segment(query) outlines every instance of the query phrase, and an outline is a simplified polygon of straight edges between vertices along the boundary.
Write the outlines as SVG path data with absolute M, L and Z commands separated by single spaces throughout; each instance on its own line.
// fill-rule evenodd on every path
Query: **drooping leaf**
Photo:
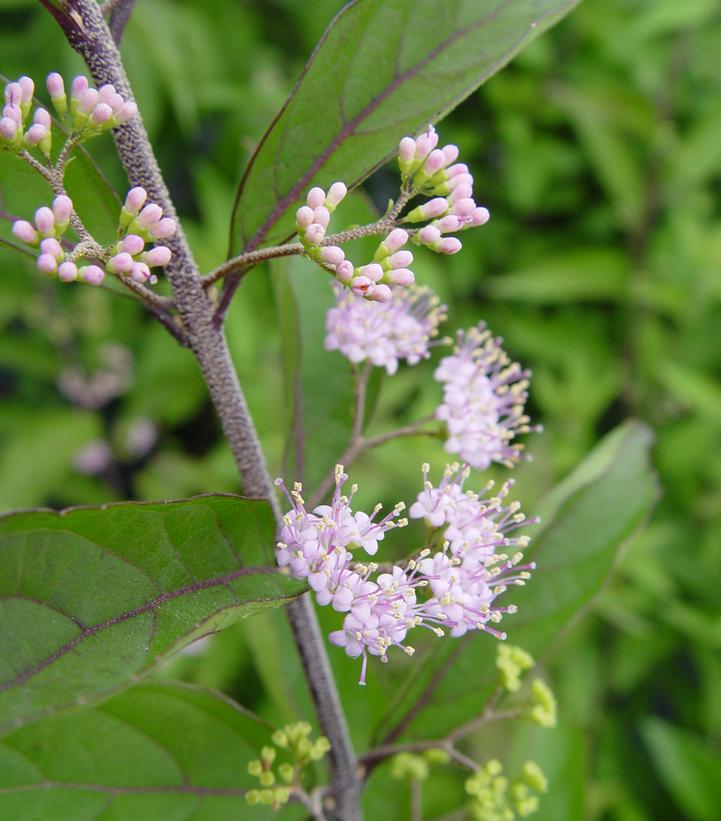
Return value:
M 540 507 L 546 525 L 532 543 L 526 555 L 538 564 L 527 586 L 509 591 L 508 602 L 518 604 L 519 612 L 503 621 L 510 643 L 522 646 L 538 659 L 587 608 L 592 597 L 601 589 L 616 561 L 620 551 L 651 509 L 657 494 L 655 476 L 649 464 L 650 431 L 639 423 L 628 423 L 610 434 Z M 480 712 L 496 681 L 494 661 L 497 643 L 488 636 L 471 634 L 459 640 L 443 639 L 428 661 L 420 657 L 412 678 L 390 710 L 394 720 L 412 710 L 412 717 L 405 730 L 408 735 L 439 736 Z M 386 721 L 378 734 L 382 735 L 389 729 Z
M 292 232 L 293 212 L 311 185 L 327 185 L 339 178 L 355 186 L 388 157 L 404 134 L 414 133 L 447 113 L 504 65 L 526 44 L 558 20 L 575 5 L 575 0 L 455 0 L 448 4 L 431 0 L 353 0 L 335 17 L 318 45 L 290 98 L 266 133 L 241 182 L 232 220 L 230 254 L 282 240 Z
M 233 496 L 204 496 L 182 501 L 155 503 L 122 503 L 93 508 L 13 513 L 0 520 L 0 731 L 89 700 L 105 697 L 151 669 L 161 658 L 196 637 L 264 609 L 285 603 L 300 592 L 300 584 L 272 568 L 273 516 L 267 503 Z
M 256 787 L 258 782 L 247 774 L 247 764 L 268 741 L 271 730 L 256 717 L 217 692 L 179 683 L 144 683 L 119 694 L 103 704 L 62 715 L 14 731 L 0 741 L 0 817 L 8 819 L 52 819 L 56 821 L 78 821 L 100 817 L 123 821 L 154 818 L 175 821 L 191 818 L 209 821 L 246 817 L 245 790 Z M 252 817 L 266 818 L 262 811 Z

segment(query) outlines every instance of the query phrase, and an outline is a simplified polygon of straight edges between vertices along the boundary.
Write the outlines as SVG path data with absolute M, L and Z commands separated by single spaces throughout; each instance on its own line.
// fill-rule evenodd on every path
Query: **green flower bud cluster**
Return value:
M 415 780 L 422 781 L 428 777 L 431 766 L 445 764 L 450 760 L 447 752 L 440 748 L 432 748 L 417 754 L 405 752 L 395 755 L 391 761 L 391 775 L 394 779 L 411 781 Z
M 547 791 L 547 781 L 539 766 L 533 761 L 526 761 L 518 778 L 513 781 L 503 775 L 503 765 L 496 759 L 492 759 L 465 782 L 466 791 L 472 798 L 468 808 L 470 816 L 477 821 L 513 821 L 517 818 L 526 818 L 538 809 L 539 800 L 538 796 Z
M 500 674 L 502 687 L 510 692 L 517 692 L 520 688 L 522 674 L 533 667 L 535 663 L 531 655 L 521 648 L 503 643 L 499 643 L 496 655 L 496 666 Z
M 557 720 L 557 705 L 556 700 L 549 686 L 541 678 L 537 678 L 533 681 L 531 690 L 532 700 L 529 717 L 532 721 L 545 728 L 552 728 L 556 726 Z
M 310 738 L 312 727 L 308 722 L 297 722 L 276 730 L 272 736 L 273 746 L 264 746 L 261 750 L 260 758 L 252 760 L 248 763 L 248 773 L 259 781 L 260 789 L 249 790 L 246 794 L 246 802 L 251 806 L 260 804 L 269 806 L 277 810 L 289 801 L 293 785 L 297 784 L 301 769 L 310 763 L 321 759 L 331 749 L 327 737 L 321 736 L 314 741 Z M 276 762 L 280 751 L 291 756 L 293 761 Z

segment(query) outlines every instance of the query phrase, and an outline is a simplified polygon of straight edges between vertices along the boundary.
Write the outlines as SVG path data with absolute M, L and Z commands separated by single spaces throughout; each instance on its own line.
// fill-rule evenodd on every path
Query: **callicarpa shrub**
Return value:
M 492 232 L 489 209 L 476 201 L 472 172 L 455 144 L 442 145 L 432 123 L 571 7 L 565 0 L 509 0 L 504 3 L 354 0 L 331 23 L 287 102 L 257 147 L 240 184 L 231 220 L 230 257 L 207 272 L 198 268 L 150 144 L 118 50 L 131 0 L 42 0 L 91 76 L 46 76 L 48 107 L 35 101 L 36 82 L 27 75 L 5 85 L 0 134 L 3 169 L 31 168 L 47 194 L 8 213 L 8 245 L 34 260 L 32 276 L 137 300 L 196 360 L 237 466 L 243 494 L 11 512 L 0 520 L 0 818 L 249 819 L 273 811 L 289 818 L 354 820 L 383 811 L 391 818 L 513 819 L 533 814 L 558 785 L 558 773 L 545 776 L 534 729 L 556 725 L 556 700 L 537 661 L 605 580 L 620 545 L 653 496 L 646 460 L 647 434 L 636 425 L 621 427 L 527 519 L 508 471 L 526 459 L 526 435 L 542 431 L 527 414 L 531 373 L 513 360 L 483 320 L 454 332 L 454 315 L 417 273 L 431 257 L 443 271 L 471 231 Z M 229 308 L 250 269 L 271 262 L 290 389 L 296 416 L 281 477 L 273 481 L 225 339 Z M 167 656 L 242 619 L 258 619 L 264 652 L 255 673 L 264 689 L 257 715 L 222 692 L 150 675 Z M 428 461 L 398 465 L 398 475 L 420 476 L 411 499 L 369 505 L 352 479 L 355 461 L 389 442 L 427 441 Z M 367 429 L 382 381 L 411 368 L 436 409 L 424 417 L 370 435 Z M 77 405 L 97 409 L 128 388 L 128 364 L 114 356 L 102 385 L 68 374 L 59 387 Z M 399 175 L 385 211 L 358 225 L 358 183 L 389 159 Z M 98 172 L 86 147 L 111 135 L 128 178 L 119 197 Z M 89 445 L 75 457 L 78 472 L 97 472 L 108 450 Z M 322 353 L 330 367 L 311 391 L 303 358 Z M 287 686 L 310 695 L 287 708 L 275 700 Z M 303 305 L 315 334 L 296 338 Z M 339 416 L 317 440 L 306 433 L 325 425 L 331 405 Z M 336 396 L 335 374 L 349 375 L 346 392 Z M 287 624 L 258 615 L 274 608 L 287 617 Z M 141 451 L 155 431 L 139 431 Z M 285 408 L 272 423 L 284 433 Z

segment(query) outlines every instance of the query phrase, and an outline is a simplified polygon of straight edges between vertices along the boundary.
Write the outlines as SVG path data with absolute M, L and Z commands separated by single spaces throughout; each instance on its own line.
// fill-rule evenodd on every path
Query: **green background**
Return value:
M 566 635 L 550 663 L 562 724 L 554 733 L 523 732 L 507 755 L 534 756 L 560 787 L 543 802 L 540 816 L 551 819 L 719 818 L 721 802 L 721 607 L 718 594 L 721 565 L 721 226 L 721 73 L 718 62 L 721 14 L 714 0 L 588 0 L 443 121 L 441 139 L 457 143 L 476 180 L 477 199 L 493 213 L 489 226 L 464 235 L 464 252 L 447 260 L 418 253 L 417 278 L 431 285 L 449 306 L 448 333 L 484 318 L 515 357 L 534 370 L 530 411 L 546 432 L 527 441 L 535 460 L 515 470 L 526 511 L 610 429 L 632 415 L 656 430 L 655 460 L 664 494 L 647 529 L 631 546 L 590 616 Z M 45 280 L 20 258 L 0 249 L 0 507 L 59 506 L 119 499 L 170 499 L 201 492 L 241 490 L 192 358 L 131 302 L 92 288 L 63 288 Z M 226 257 L 232 200 L 247 159 L 294 83 L 312 47 L 341 3 L 139 0 L 124 41 L 124 56 L 151 137 L 200 264 L 206 271 Z M 244 283 L 228 317 L 228 339 L 274 472 L 281 471 L 285 421 L 281 415 L 283 387 L 271 276 L 260 267 Z M 201 655 L 179 658 L 167 672 L 223 689 L 272 720 L 289 717 L 263 698 L 264 642 L 273 626 L 275 614 L 224 632 Z M 82 69 L 52 20 L 35 2 L 0 2 L 0 72 L 11 77 Z M 363 503 L 413 498 L 422 460 L 441 461 L 441 449 L 406 439 L 363 458 L 354 471 Z M 427 362 L 383 382 L 373 430 L 401 423 L 433 410 L 439 395 Z M 117 390 L 98 407 L 69 389 L 73 373 L 107 370 L 111 361 Z M 395 169 L 388 167 L 369 181 L 354 207 L 360 212 L 394 194 Z M 126 186 L 107 136 L 91 148 L 119 192 Z M 459 782 L 443 772 L 427 789 L 430 819 Z M 78 454 L 102 456 L 104 441 L 113 453 L 98 476 L 78 471 Z M 493 740 L 486 739 L 480 754 L 493 753 Z M 349 661 L 348 688 L 358 672 Z

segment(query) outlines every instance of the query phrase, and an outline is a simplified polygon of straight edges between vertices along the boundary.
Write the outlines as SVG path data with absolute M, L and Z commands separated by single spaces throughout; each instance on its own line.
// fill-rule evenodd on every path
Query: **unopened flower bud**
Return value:
M 314 209 L 323 205 L 325 201 L 326 197 L 325 193 L 321 187 L 312 187 L 307 195 L 307 205 Z
M 143 187 L 133 187 L 127 194 L 124 205 L 125 210 L 130 214 L 137 215 L 147 199 L 147 193 Z
M 130 274 L 131 278 L 136 282 L 143 283 L 147 282 L 151 275 L 149 268 L 144 262 L 134 262 L 132 266 Z
M 33 122 L 42 125 L 46 128 L 50 130 L 52 123 L 50 115 L 46 109 L 42 108 L 37 108 L 34 114 L 33 118 Z
M 0 120 L 0 138 L 9 142 L 13 140 L 17 134 L 18 128 L 17 122 L 12 117 L 2 117 Z
M 175 235 L 177 229 L 177 225 L 174 219 L 166 217 L 160 220 L 156 223 L 148 228 L 148 233 L 154 240 L 167 239 Z
M 459 155 L 459 148 L 454 144 L 449 144 L 444 146 L 442 150 L 444 154 L 445 158 L 445 165 L 448 166 L 455 162 Z
M 12 232 L 17 239 L 29 245 L 37 245 L 39 240 L 39 236 L 33 225 L 29 222 L 24 220 L 18 220 L 13 223 Z
M 466 217 L 471 215 L 477 207 L 475 201 L 471 197 L 467 198 L 463 198 L 458 200 L 453 203 L 452 214 L 461 217 Z
M 365 277 L 374 282 L 380 281 L 383 277 L 384 271 L 381 265 L 377 263 L 371 263 L 366 265 L 359 267 L 356 272 L 360 277 Z
M 110 104 L 111 100 L 115 97 L 117 93 L 115 87 L 111 84 L 108 83 L 101 86 L 98 90 L 98 102 L 103 103 Z
M 405 250 L 401 250 L 392 254 L 386 258 L 385 263 L 389 265 L 392 268 L 404 268 L 410 266 L 412 263 L 414 258 L 412 252 Z
M 17 81 L 21 88 L 22 92 L 22 102 L 26 104 L 31 104 L 33 98 L 35 87 L 34 81 L 29 76 L 23 76 Z
M 96 126 L 101 126 L 110 120 L 113 115 L 111 107 L 105 103 L 98 103 L 92 111 L 90 118 L 91 123 Z
M 40 250 L 45 254 L 50 254 L 50 256 L 55 258 L 58 262 L 65 256 L 63 249 L 59 242 L 53 237 L 49 237 L 40 243 Z
M 353 263 L 346 259 L 336 265 L 335 276 L 341 282 L 346 283 L 350 282 L 354 274 L 354 268 Z
M 72 262 L 67 261 L 60 264 L 57 270 L 58 278 L 63 282 L 74 282 L 78 277 L 78 270 L 76 264 Z
M 71 199 L 66 195 L 59 195 L 53 200 L 52 210 L 57 229 L 61 234 L 66 229 L 73 211 L 73 204 Z
M 374 287 L 375 283 L 365 276 L 354 276 L 350 282 L 350 286 L 354 293 L 360 296 L 366 296 Z
M 88 284 L 95 285 L 100 285 L 103 281 L 105 277 L 105 272 L 99 266 L 93 265 L 87 265 L 89 266 L 84 266 L 79 269 L 79 277 Z
M 448 210 L 448 203 L 446 199 L 441 197 L 436 197 L 412 210 L 405 219 L 409 222 L 418 222 L 439 217 Z
M 130 254 L 126 252 L 122 252 L 111 257 L 107 264 L 107 270 L 113 273 L 122 273 L 126 274 L 130 272 L 134 264 L 134 260 Z
M 488 222 L 490 218 L 490 213 L 488 209 L 484 207 L 476 207 L 471 213 L 468 218 L 468 224 L 472 227 L 476 227 L 481 226 Z
M 71 97 L 75 100 L 79 100 L 83 94 L 89 87 L 88 79 L 83 75 L 78 75 L 73 80 L 71 84 Z
M 46 83 L 47 89 L 56 111 L 60 116 L 64 115 L 67 109 L 67 100 L 64 83 L 62 76 L 56 72 L 52 72 L 47 76 Z
M 299 230 L 304 230 L 313 223 L 314 215 L 313 209 L 306 205 L 299 208 L 296 213 L 296 224 Z
M 435 249 L 441 253 L 451 255 L 456 253 L 462 249 L 462 243 L 456 237 L 445 237 L 438 242 Z
M 37 258 L 36 263 L 38 269 L 42 272 L 48 274 L 54 274 L 57 269 L 57 260 L 51 254 L 43 253 Z
M 328 209 L 324 206 L 319 206 L 314 209 L 314 217 L 313 221 L 319 224 L 325 228 L 327 228 L 330 221 L 330 213 Z
M 472 186 L 466 182 L 463 182 L 456 185 L 451 191 L 448 199 L 451 203 L 455 203 L 462 199 L 472 198 L 473 191 Z
M 325 228 L 321 225 L 314 222 L 306 229 L 304 238 L 310 245 L 319 245 L 325 237 Z
M 24 136 L 24 140 L 27 145 L 31 147 L 37 146 L 45 140 L 48 135 L 48 130 L 45 126 L 38 123 L 35 123 L 27 130 Z
M 408 241 L 408 234 L 403 228 L 394 228 L 380 244 L 374 256 L 375 261 L 379 261 L 403 247 Z
M 347 187 L 343 182 L 337 181 L 332 184 L 329 189 L 325 201 L 325 206 L 332 212 L 337 207 L 347 194 Z
M 438 143 L 438 136 L 433 126 L 429 125 L 426 131 L 419 136 L 416 140 L 416 150 L 415 155 L 416 159 L 421 160 L 425 159 L 430 152 L 435 149 Z
M 143 260 L 149 267 L 164 267 L 169 263 L 172 255 L 170 249 L 165 246 L 156 246 L 143 255 Z
M 135 221 L 140 228 L 147 229 L 161 220 L 163 211 L 160 206 L 154 203 L 151 203 L 142 208 Z
M 402 138 L 399 144 L 399 159 L 403 162 L 409 162 L 413 160 L 416 150 L 416 141 L 411 137 L 407 136 Z
M 98 93 L 97 89 L 91 88 L 87 88 L 82 93 L 78 101 L 78 111 L 82 112 L 83 114 L 90 115 L 98 102 Z
M 439 149 L 434 149 L 426 158 L 421 169 L 430 177 L 445 166 L 446 162 L 446 158 L 444 152 Z
M 398 268 L 386 272 L 384 279 L 387 282 L 394 285 L 406 286 L 412 284 L 415 280 L 415 276 L 413 272 L 406 268 Z
M 4 93 L 4 98 L 6 103 L 11 106 L 20 107 L 23 100 L 23 91 L 21 85 L 17 82 L 12 82 L 6 85 Z
M 137 114 L 138 110 L 137 105 L 132 101 L 125 101 L 116 111 L 114 108 L 114 120 L 119 125 L 125 124 Z
M 44 206 L 37 209 L 35 213 L 35 224 L 41 235 L 45 237 L 54 235 L 55 230 L 55 222 L 53 213 L 51 209 L 45 206 Z
M 340 264 L 345 258 L 344 250 L 337 246 L 326 246 L 320 248 L 319 255 L 321 261 L 327 264 L 336 265 Z
M 391 300 L 392 296 L 392 292 L 388 286 L 384 284 L 377 284 L 367 295 L 369 299 L 379 302 L 387 302 Z
M 145 245 L 145 240 L 137 234 L 127 234 L 119 244 L 119 251 L 127 253 L 134 257 L 143 250 Z
M 427 225 L 420 229 L 417 235 L 417 239 L 423 244 L 429 245 L 433 245 L 441 239 L 441 232 L 436 225 Z
M 463 226 L 464 222 L 457 216 L 453 214 L 450 214 L 443 217 L 435 223 L 435 224 L 441 233 L 451 233 L 460 230 Z

